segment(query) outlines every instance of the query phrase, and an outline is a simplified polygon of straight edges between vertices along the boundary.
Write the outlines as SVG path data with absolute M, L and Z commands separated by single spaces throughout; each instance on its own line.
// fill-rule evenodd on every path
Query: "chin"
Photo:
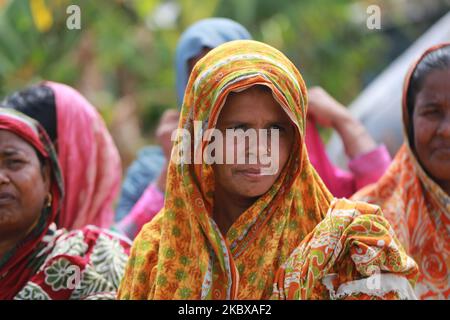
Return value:
M 450 173 L 445 173 L 439 172 L 439 174 L 437 175 L 433 175 L 433 180 L 435 180 L 435 182 L 439 184 L 439 183 L 443 182 L 450 183 Z
M 441 154 L 433 154 L 426 165 L 424 163 L 422 166 L 435 177 L 440 180 L 448 180 L 450 177 L 450 157 L 444 157 L 443 158 Z
M 242 196 L 246 198 L 258 198 L 264 194 L 266 192 L 253 192 L 249 193 L 241 193 L 241 197 Z
M 248 198 L 255 198 L 259 197 L 263 195 L 270 189 L 271 185 L 269 187 L 265 188 L 259 187 L 255 188 L 254 186 L 247 186 L 243 188 L 240 186 L 238 190 L 239 190 L 238 193 L 242 196 Z

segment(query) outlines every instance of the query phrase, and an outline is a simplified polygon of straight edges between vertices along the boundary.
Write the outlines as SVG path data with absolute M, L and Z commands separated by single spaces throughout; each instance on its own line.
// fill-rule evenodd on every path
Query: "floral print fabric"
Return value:
M 254 85 L 264 85 L 270 89 L 283 111 L 287 113 L 296 129 L 296 141 L 289 159 L 274 185 L 236 220 L 224 236 L 220 231 L 211 216 L 214 205 L 214 175 L 211 165 L 170 162 L 164 208 L 141 231 L 134 242 L 123 280 L 118 294 L 120 299 L 266 299 L 273 298 L 274 280 L 280 281 L 289 274 L 276 278 L 277 272 L 302 242 L 325 217 L 333 197 L 326 188 L 309 161 L 304 142 L 307 100 L 306 87 L 298 70 L 281 52 L 263 43 L 248 40 L 229 42 L 214 49 L 196 64 L 189 80 L 181 113 L 179 128 L 184 128 L 192 132 L 194 120 L 206 123 L 204 130 L 214 128 L 228 93 L 245 89 Z M 193 155 L 202 155 L 207 142 L 196 145 L 192 142 Z M 175 143 L 180 143 L 183 137 L 180 132 Z M 355 276 L 357 272 L 349 267 L 348 272 Z M 414 265 L 408 273 L 414 276 Z M 372 218 L 367 217 L 369 225 Z M 293 299 L 298 296 L 286 296 Z
M 18 300 L 29 299 L 37 300 L 60 299 L 71 299 L 75 300 L 86 299 L 113 299 L 121 280 L 128 257 L 127 248 L 130 244 L 124 239 L 120 239 L 116 234 L 110 233 L 93 226 L 89 226 L 81 230 L 68 232 L 64 230 L 54 230 L 52 235 L 46 235 L 46 245 L 42 251 L 37 254 L 37 258 L 44 257 L 43 262 L 37 271 L 14 298 Z
M 432 178 L 423 169 L 410 146 L 409 138 L 405 135 L 405 143 L 400 149 L 388 170 L 378 183 L 365 188 L 353 196 L 354 199 L 365 201 L 379 205 L 382 209 L 386 217 L 391 224 L 407 252 L 419 264 L 420 274 L 416 288 L 416 293 L 419 299 L 450 299 L 450 196 L 434 182 Z M 407 92 L 412 74 L 416 66 L 428 53 L 450 44 L 446 43 L 429 48 L 411 68 L 405 80 L 403 99 L 403 119 L 405 132 L 409 132 L 409 127 L 413 121 L 409 117 L 407 109 Z

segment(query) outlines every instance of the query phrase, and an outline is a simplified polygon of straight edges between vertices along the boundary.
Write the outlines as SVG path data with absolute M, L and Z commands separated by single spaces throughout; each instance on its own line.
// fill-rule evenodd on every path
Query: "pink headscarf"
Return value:
M 332 194 L 336 197 L 349 197 L 366 185 L 377 182 L 389 166 L 391 161 L 391 158 L 385 146 L 381 145 L 372 151 L 365 154 L 360 155 L 355 158 L 350 160 L 348 164 L 350 172 L 342 170 L 333 164 L 329 159 L 313 118 L 308 116 L 306 128 L 306 144 L 310 161 Z
M 78 229 L 90 224 L 106 228 L 110 227 L 114 218 L 113 203 L 119 190 L 122 172 L 120 156 L 111 136 L 108 131 L 102 118 L 93 106 L 79 93 L 74 89 L 66 85 L 52 82 L 43 83 L 54 91 L 57 118 L 57 135 L 56 148 L 64 182 L 64 196 L 62 208 L 60 214 L 58 226 L 69 229 Z
M 320 136 L 315 122 L 313 118 L 307 117 L 306 136 L 305 142 L 307 146 L 308 154 L 311 162 L 326 185 L 332 194 L 337 197 L 347 197 L 354 193 L 356 190 L 354 183 L 353 175 L 349 172 L 344 171 L 333 165 L 329 159 L 326 153 L 325 147 Z

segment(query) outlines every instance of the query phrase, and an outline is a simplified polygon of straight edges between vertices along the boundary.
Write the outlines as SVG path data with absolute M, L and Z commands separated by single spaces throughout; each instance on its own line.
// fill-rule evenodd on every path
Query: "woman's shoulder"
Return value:
M 68 231 L 64 229 L 58 230 L 58 235 L 54 243 L 53 249 L 50 255 L 55 256 L 61 255 L 76 256 L 82 257 L 88 254 L 92 254 L 99 246 L 109 246 L 119 248 L 119 247 L 126 253 L 128 253 L 132 243 L 127 237 L 113 231 L 97 227 L 92 225 L 88 225 L 80 229 Z
M 87 226 L 82 229 L 69 231 L 62 229 L 56 231 L 53 236 L 44 240 L 48 242 L 46 250 L 39 253 L 37 259 L 44 259 L 45 261 L 23 289 L 19 293 L 16 298 L 21 299 L 37 295 L 45 299 L 83 299 L 95 297 L 100 298 L 114 295 L 118 288 L 126 266 L 131 245 L 130 240 L 116 233 L 93 226 Z
M 134 240 L 130 255 L 118 295 L 119 299 L 124 299 L 137 298 L 150 291 L 152 285 L 155 281 L 156 271 L 156 267 L 158 263 L 160 245 L 163 223 L 165 216 L 164 210 L 161 210 L 149 223 L 145 224 Z
M 304 239 L 298 247 L 294 249 L 277 274 L 274 289 L 274 298 L 281 297 L 291 299 L 309 299 L 314 298 L 327 299 L 331 298 L 336 299 L 364 296 L 389 298 L 391 293 L 398 293 L 400 297 L 414 297 L 409 283 L 414 283 L 418 270 L 413 260 L 408 257 L 398 241 L 391 233 L 391 227 L 378 206 L 359 201 L 353 201 L 342 198 L 333 200 L 326 216 Z M 372 280 L 371 276 L 375 270 L 381 270 L 385 273 L 390 273 L 384 287 L 379 290 L 362 286 Z M 395 277 L 401 285 L 397 288 L 391 286 L 389 281 L 391 276 Z M 347 289 L 353 286 L 352 291 Z

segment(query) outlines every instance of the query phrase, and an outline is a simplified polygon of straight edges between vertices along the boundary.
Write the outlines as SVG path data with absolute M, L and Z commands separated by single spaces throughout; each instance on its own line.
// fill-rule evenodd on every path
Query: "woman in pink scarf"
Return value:
M 306 131 L 306 143 L 310 160 L 328 188 L 335 197 L 344 197 L 348 198 L 361 188 L 377 181 L 384 173 L 390 164 L 391 158 L 385 145 L 377 145 L 363 125 L 351 115 L 349 111 L 320 87 L 312 87 L 308 93 L 309 101 Z M 345 171 L 331 163 L 317 128 L 316 124 L 332 128 L 338 132 L 345 147 L 346 154 L 349 159 L 348 166 L 349 171 Z
M 6 98 L 2 105 L 22 112 L 27 115 L 36 119 L 43 125 L 50 137 L 56 149 L 63 177 L 65 194 L 60 214 L 57 222 L 59 228 L 65 228 L 69 230 L 82 228 L 87 225 L 94 225 L 104 228 L 110 227 L 114 219 L 113 204 L 120 187 L 121 177 L 121 163 L 118 151 L 106 127 L 102 118 L 96 110 L 82 95 L 72 88 L 63 84 L 52 82 L 45 82 L 39 85 L 29 87 Z

